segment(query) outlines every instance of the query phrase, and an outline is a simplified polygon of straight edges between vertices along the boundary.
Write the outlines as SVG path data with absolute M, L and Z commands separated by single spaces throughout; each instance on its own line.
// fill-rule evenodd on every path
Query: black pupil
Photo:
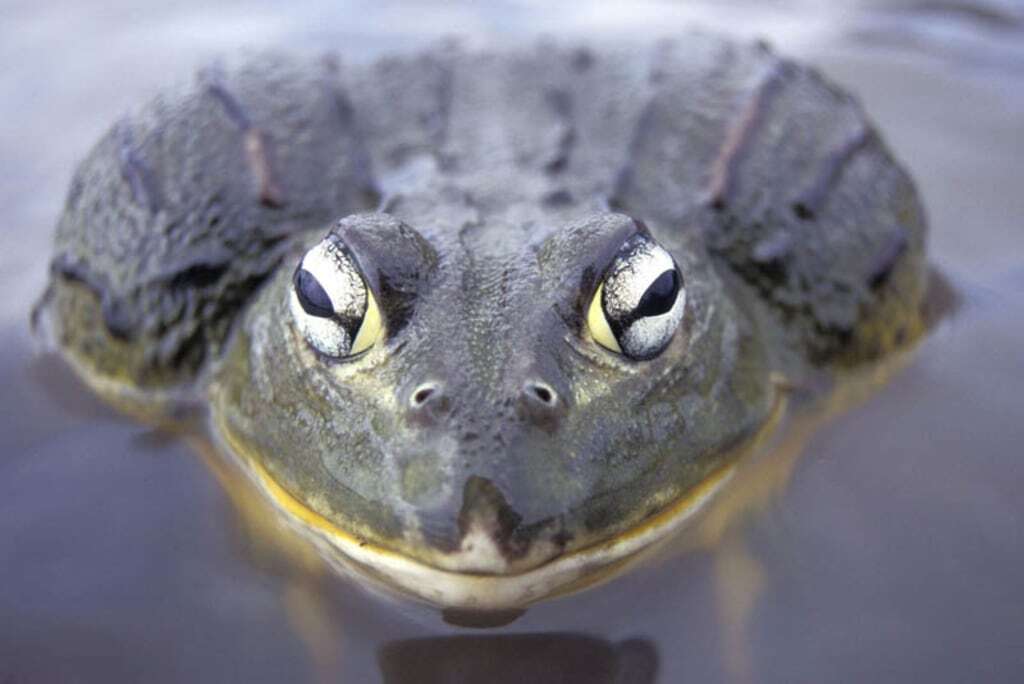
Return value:
M 645 317 L 661 315 L 670 311 L 675 303 L 679 289 L 679 277 L 675 268 L 664 272 L 650 285 L 641 298 L 635 313 L 636 317 Z
M 300 268 L 296 273 L 294 280 L 294 286 L 300 304 L 305 312 L 312 316 L 326 318 L 334 316 L 333 306 L 329 297 L 314 275 L 308 271 Z

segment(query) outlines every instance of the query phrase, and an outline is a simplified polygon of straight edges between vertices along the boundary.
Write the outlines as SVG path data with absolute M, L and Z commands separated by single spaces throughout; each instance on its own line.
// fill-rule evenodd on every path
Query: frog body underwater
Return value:
M 696 33 L 645 51 L 605 52 L 548 45 L 494 54 L 445 47 L 360 65 L 262 55 L 201 72 L 194 86 L 168 94 L 112 128 L 77 170 L 60 223 L 44 310 L 61 352 L 86 382 L 112 402 L 155 415 L 190 397 L 209 401 L 215 435 L 235 452 L 285 516 L 366 575 L 437 606 L 499 609 L 527 605 L 622 562 L 679 526 L 726 482 L 737 454 L 770 426 L 787 389 L 882 357 L 919 335 L 926 278 L 925 221 L 914 187 L 853 99 L 811 71 L 766 49 Z

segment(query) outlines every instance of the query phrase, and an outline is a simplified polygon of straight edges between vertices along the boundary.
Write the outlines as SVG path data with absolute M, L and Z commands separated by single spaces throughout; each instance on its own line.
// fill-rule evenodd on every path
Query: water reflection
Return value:
M 634 638 L 615 643 L 591 636 L 567 633 L 537 633 L 493 636 L 460 636 L 398 640 L 383 645 L 378 651 L 378 659 L 385 684 L 435 684 L 457 682 L 486 682 L 490 684 L 533 682 L 585 682 L 589 684 L 647 684 L 656 681 L 659 661 L 657 650 L 649 640 Z

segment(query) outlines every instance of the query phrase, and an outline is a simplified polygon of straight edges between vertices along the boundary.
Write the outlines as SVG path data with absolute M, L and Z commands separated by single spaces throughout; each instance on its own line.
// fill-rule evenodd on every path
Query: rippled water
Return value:
M 485 9 L 424 3 L 318 2 L 293 11 L 287 3 L 173 3 L 141 9 L 131 2 L 82 3 L 0 3 L 0 200 L 5 211 L 0 256 L 0 638 L 0 682 L 127 681 L 734 681 L 1015 681 L 1024 676 L 1024 453 L 1024 185 L 1024 3 L 911 0 L 901 2 L 641 3 L 610 12 L 605 4 L 492 3 Z M 363 58 L 459 32 L 477 44 L 518 41 L 542 32 L 596 40 L 651 40 L 695 23 L 748 37 L 768 36 L 782 52 L 813 62 L 836 81 L 859 93 L 890 144 L 917 179 L 932 220 L 932 259 L 954 282 L 964 303 L 923 345 L 913 362 L 878 394 L 813 434 L 784 494 L 709 549 L 667 556 L 597 590 L 539 605 L 505 629 L 480 631 L 449 626 L 432 612 L 383 602 L 339 581 L 296 570 L 299 562 L 264 550 L 242 521 L 214 473 L 186 442 L 135 424 L 101 405 L 52 357 L 36 352 L 27 326 L 29 306 L 44 284 L 52 229 L 74 164 L 111 121 L 168 82 L 189 78 L 195 67 L 239 46 L 335 49 Z

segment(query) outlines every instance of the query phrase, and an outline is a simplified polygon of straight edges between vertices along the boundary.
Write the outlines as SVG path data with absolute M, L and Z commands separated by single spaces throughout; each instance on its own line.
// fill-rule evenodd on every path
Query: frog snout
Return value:
M 498 406 L 514 407 L 515 413 L 522 422 L 550 431 L 555 429 L 568 408 L 563 392 L 559 391 L 554 384 L 540 378 L 530 378 L 518 383 L 513 383 L 504 396 L 495 397 L 492 402 Z M 417 384 L 407 391 L 404 400 L 410 422 L 420 427 L 429 427 L 441 424 L 453 413 L 453 409 L 459 404 L 461 411 L 478 412 L 481 408 L 481 397 L 488 393 L 479 391 L 466 391 L 455 397 L 443 381 L 427 380 Z
M 550 490 L 566 478 L 560 427 L 569 411 L 568 390 L 537 371 L 516 375 L 510 374 L 492 385 L 430 377 L 409 385 L 401 396 L 411 431 L 407 438 L 410 448 L 403 460 L 403 499 L 413 507 L 419 537 L 443 556 L 443 566 L 467 572 L 500 573 L 531 567 L 561 553 L 569 537 L 562 533 L 559 521 L 564 510 L 562 497 Z

